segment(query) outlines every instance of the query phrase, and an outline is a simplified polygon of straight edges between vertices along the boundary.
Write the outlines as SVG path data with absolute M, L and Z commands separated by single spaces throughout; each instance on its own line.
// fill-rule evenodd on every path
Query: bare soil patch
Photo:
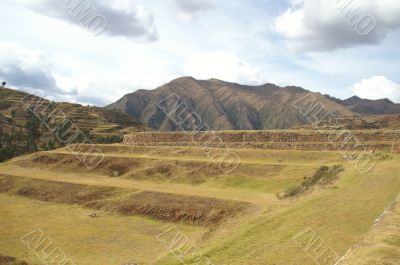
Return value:
M 159 219 L 172 222 L 182 222 L 199 225 L 213 225 L 218 224 L 230 218 L 233 218 L 239 214 L 251 209 L 253 205 L 245 202 L 220 200 L 213 198 L 194 196 L 181 195 L 155 192 L 144 191 L 132 195 L 124 199 L 119 200 L 96 202 L 89 204 L 90 207 L 116 212 L 126 215 L 141 215 L 150 216 Z
M 66 170 L 76 172 L 86 172 L 90 171 L 84 162 L 84 154 L 79 155 L 67 154 L 55 154 L 37 153 L 29 161 L 32 166 L 43 167 L 52 170 Z M 96 166 L 96 172 L 106 175 L 113 176 L 122 176 L 129 171 L 134 169 L 139 166 L 140 162 L 134 159 L 113 157 L 104 157 L 101 162 Z
M 92 201 L 110 198 L 124 190 L 118 188 L 106 187 L 91 186 L 71 183 L 50 181 L 40 180 L 36 180 L 11 176 L 0 176 L 0 192 L 7 192 L 16 195 L 30 198 L 38 200 L 69 204 L 84 204 Z
M 8 256 L 4 256 L 0 255 L 0 264 L 3 265 L 30 265 L 27 262 L 23 261 L 18 261 L 16 258 Z
M 172 222 L 182 222 L 195 225 L 208 226 L 215 225 L 234 217 L 242 213 L 255 209 L 254 205 L 246 202 L 223 200 L 207 197 L 193 196 L 145 191 L 139 192 L 129 189 L 84 185 L 71 183 L 41 180 L 31 179 L 14 176 L 0 175 L 0 192 L 29 198 L 37 200 L 57 203 L 72 204 L 80 205 L 87 208 L 118 213 L 124 215 L 141 215 L 161 220 Z
M 138 180 L 144 180 L 171 181 L 181 183 L 199 184 L 209 179 L 213 179 L 226 174 L 220 164 L 210 161 L 181 160 L 178 158 L 175 160 L 167 160 L 151 158 L 138 157 L 117 157 L 105 156 L 104 158 L 95 169 L 96 174 L 99 174 L 112 177 L 121 177 Z M 64 171 L 82 173 L 93 173 L 93 171 L 86 168 L 86 165 L 76 156 L 71 154 L 53 153 L 36 153 L 27 161 L 18 161 L 20 167 L 35 167 L 53 171 Z M 248 177 L 263 178 L 270 178 L 279 174 L 287 166 L 279 164 L 262 165 L 244 164 L 239 164 L 235 169 L 235 174 Z

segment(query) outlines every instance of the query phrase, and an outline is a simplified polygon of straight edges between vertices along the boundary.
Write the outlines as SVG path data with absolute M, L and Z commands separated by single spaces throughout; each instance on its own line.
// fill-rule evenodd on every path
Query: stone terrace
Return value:
M 331 131 L 228 131 L 206 132 L 142 132 L 133 134 L 125 135 L 124 140 L 124 144 L 141 146 L 145 145 L 154 146 L 189 146 L 235 148 L 248 148 L 286 150 L 322 151 L 323 150 L 329 151 L 348 150 L 378 150 L 396 152 L 400 152 L 400 131 L 369 130 L 362 131 L 336 130 Z

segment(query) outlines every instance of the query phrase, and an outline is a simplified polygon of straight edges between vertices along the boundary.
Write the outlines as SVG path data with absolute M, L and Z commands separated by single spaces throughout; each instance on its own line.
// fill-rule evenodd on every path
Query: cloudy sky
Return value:
M 61 0 L 1 0 L 0 5 L 1 14 L 0 35 L 0 79 L 6 80 L 11 87 L 27 91 L 38 90 L 46 97 L 56 100 L 71 101 L 85 104 L 106 105 L 137 89 L 153 89 L 177 77 L 190 76 L 200 79 L 216 78 L 244 84 L 274 83 L 282 86 L 293 85 L 342 98 L 357 95 L 361 97 L 374 99 L 386 97 L 400 104 L 400 15 L 400 0 L 241 0 Z M 87 7 L 89 11 L 86 17 L 83 12 Z

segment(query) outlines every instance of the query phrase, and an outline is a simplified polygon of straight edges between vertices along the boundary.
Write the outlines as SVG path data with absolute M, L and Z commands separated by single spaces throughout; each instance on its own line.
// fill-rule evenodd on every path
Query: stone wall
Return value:
M 400 151 L 400 147 L 394 143 L 400 143 L 400 131 L 300 131 L 230 131 L 228 132 L 222 131 L 220 132 L 142 132 L 134 134 L 126 135 L 123 142 L 130 145 L 174 146 L 226 147 L 231 148 L 252 148 L 286 150 L 307 150 L 312 151 L 327 150 L 331 151 L 336 150 L 375 150 Z
M 322 132 L 314 131 L 250 131 L 246 132 L 240 131 L 235 132 L 170 132 L 143 132 L 127 135 L 125 136 L 124 141 L 126 144 L 145 142 L 143 143 L 176 142 L 216 142 L 220 143 L 235 142 L 291 142 L 295 143 L 302 142 L 381 142 L 392 141 L 392 142 L 400 140 L 400 131 L 326 131 Z

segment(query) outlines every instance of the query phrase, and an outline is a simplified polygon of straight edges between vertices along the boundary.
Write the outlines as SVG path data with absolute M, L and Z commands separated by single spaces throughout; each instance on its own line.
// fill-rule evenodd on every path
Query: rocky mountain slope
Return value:
M 199 80 L 189 77 L 184 77 L 172 81 L 154 90 L 139 90 L 131 94 L 126 95 L 116 102 L 106 107 L 123 111 L 133 116 L 150 128 L 166 131 L 171 130 L 195 130 L 204 124 L 204 130 L 249 130 L 272 129 L 285 129 L 310 123 L 310 119 L 307 115 L 309 106 L 323 106 L 325 112 L 333 113 L 338 117 L 354 116 L 354 112 L 345 106 L 317 93 L 313 93 L 298 87 L 281 87 L 271 84 L 267 84 L 259 86 L 246 86 L 214 79 L 206 80 Z

